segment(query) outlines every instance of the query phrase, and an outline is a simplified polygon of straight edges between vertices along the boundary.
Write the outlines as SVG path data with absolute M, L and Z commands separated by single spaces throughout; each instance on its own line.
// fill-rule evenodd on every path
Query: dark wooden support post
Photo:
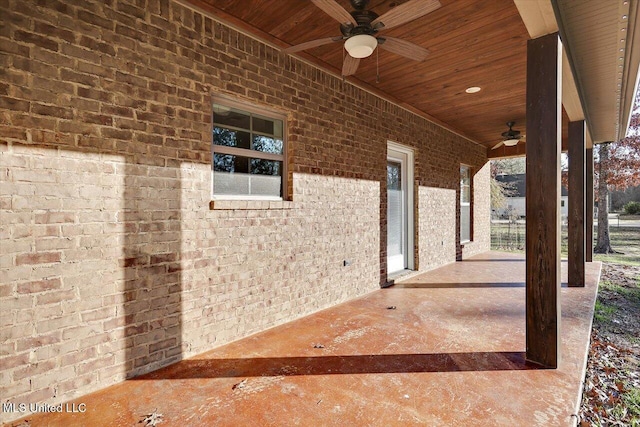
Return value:
M 585 251 L 585 262 L 593 262 L 593 247 L 594 203 L 594 165 L 593 148 L 586 149 L 586 200 L 585 223 L 585 240 L 586 244 Z
M 526 356 L 528 360 L 549 368 L 557 368 L 560 357 L 560 218 L 559 212 L 560 200 L 561 105 L 561 45 L 557 33 L 527 41 L 527 91 L 526 130 L 527 134 L 526 155 Z
M 569 186 L 568 199 L 568 287 L 585 287 L 585 192 L 586 188 L 585 169 L 585 122 L 581 120 L 569 123 L 568 132 L 568 146 L 569 161 L 568 182 Z

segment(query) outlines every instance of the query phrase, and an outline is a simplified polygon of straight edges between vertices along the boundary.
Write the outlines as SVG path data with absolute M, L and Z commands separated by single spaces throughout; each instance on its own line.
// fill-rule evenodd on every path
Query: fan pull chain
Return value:
M 342 62 L 344 68 L 345 54 L 345 50 L 346 50 L 343 46 L 342 53 L 343 53 L 342 58 Z M 341 71 L 342 79 L 343 84 L 344 84 L 346 76 Z
M 380 79 L 379 70 L 379 49 L 380 48 L 376 49 L 376 83 L 379 83 Z

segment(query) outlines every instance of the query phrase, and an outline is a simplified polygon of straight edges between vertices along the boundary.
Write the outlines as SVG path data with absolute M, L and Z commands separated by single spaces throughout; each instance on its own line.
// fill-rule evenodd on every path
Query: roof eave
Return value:
M 640 78 L 640 29 L 638 25 L 640 21 L 640 9 L 637 2 L 630 2 L 629 19 L 627 30 L 627 43 L 624 61 L 624 70 L 623 85 L 621 89 L 620 124 L 621 124 L 617 139 L 619 140 L 625 138 L 629 129 L 630 121 Z
M 638 69 L 640 62 L 640 53 L 637 49 L 640 45 L 639 13 L 638 4 L 627 0 L 605 3 L 609 8 L 605 11 L 608 18 L 615 15 L 618 24 L 595 28 L 590 27 L 584 17 L 589 15 L 584 9 L 590 5 L 596 5 L 602 7 L 603 3 L 577 3 L 573 0 L 551 0 L 558 27 L 567 55 L 571 71 L 574 76 L 588 128 L 594 143 L 619 140 L 625 137 L 628 130 L 638 82 Z M 583 28 L 589 27 L 589 32 L 599 31 L 598 40 L 606 40 L 608 56 L 598 56 L 598 48 L 591 43 L 581 43 L 579 29 L 581 24 Z M 601 85 L 615 81 L 615 89 L 603 96 L 595 96 L 592 92 L 603 89 Z M 596 77 L 589 73 L 595 64 L 601 66 L 600 73 Z M 613 51 L 610 46 L 613 41 L 617 50 Z M 590 15 L 598 17 L 597 12 Z

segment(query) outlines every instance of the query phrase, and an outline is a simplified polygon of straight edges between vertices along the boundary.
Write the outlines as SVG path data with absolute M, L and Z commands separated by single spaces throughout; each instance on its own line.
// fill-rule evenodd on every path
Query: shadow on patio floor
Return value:
M 407 281 L 399 283 L 393 285 L 393 287 L 397 289 L 408 288 L 441 289 L 454 289 L 477 288 L 525 288 L 526 286 L 525 282 L 503 282 L 483 283 L 479 282 L 463 283 L 424 283 Z M 564 288 L 568 287 L 568 283 L 562 282 L 560 286 Z
M 313 375 L 332 375 L 443 372 L 470 372 L 543 369 L 536 364 L 526 361 L 524 352 L 470 352 L 463 353 L 359 355 L 299 357 L 262 357 L 215 359 L 194 359 L 182 361 L 175 365 L 147 375 L 136 378 L 141 380 L 158 379 L 217 378 Z
M 394 288 L 400 289 L 403 288 L 423 288 L 427 289 L 448 288 L 454 289 L 458 288 L 462 289 L 467 288 L 525 288 L 525 282 L 480 283 L 482 282 L 464 283 L 427 283 L 411 282 L 410 281 L 399 283 L 394 285 Z

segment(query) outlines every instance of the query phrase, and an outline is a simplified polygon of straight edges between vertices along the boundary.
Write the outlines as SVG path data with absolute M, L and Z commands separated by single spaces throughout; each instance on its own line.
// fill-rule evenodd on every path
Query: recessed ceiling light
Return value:
M 481 89 L 482 88 L 475 86 L 471 86 L 473 87 L 468 87 L 465 91 L 465 92 L 470 94 L 479 92 Z

